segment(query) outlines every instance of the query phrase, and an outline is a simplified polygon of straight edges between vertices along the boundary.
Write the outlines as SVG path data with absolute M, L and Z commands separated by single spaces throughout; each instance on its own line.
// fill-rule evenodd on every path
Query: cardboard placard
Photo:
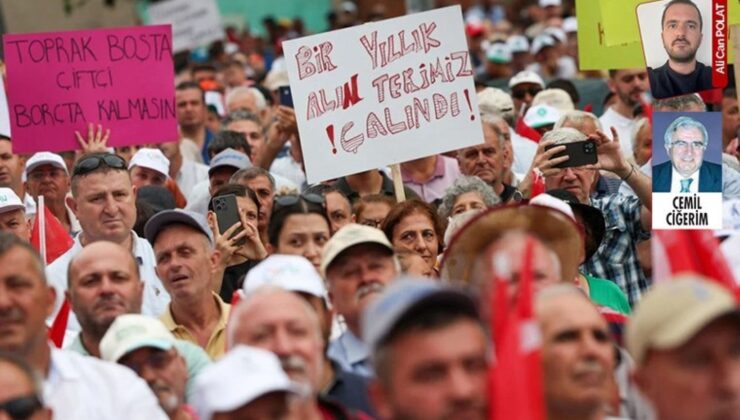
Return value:
M 171 24 L 173 29 L 173 43 L 174 51 L 178 52 L 196 48 L 200 46 L 206 46 L 212 42 L 224 39 L 225 35 L 218 7 L 215 0 L 200 0 L 196 2 L 189 0 L 168 0 L 151 4 L 148 9 L 151 24 Z

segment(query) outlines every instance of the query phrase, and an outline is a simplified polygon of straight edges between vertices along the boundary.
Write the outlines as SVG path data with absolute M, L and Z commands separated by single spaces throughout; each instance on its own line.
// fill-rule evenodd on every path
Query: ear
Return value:
M 607 85 L 611 93 L 616 93 L 616 85 L 614 80 L 610 77 L 608 77 L 607 80 Z
M 372 404 L 375 408 L 379 416 L 379 418 L 388 419 L 392 418 L 392 411 L 390 402 L 388 397 L 389 393 L 388 392 L 378 379 L 372 379 L 368 385 L 368 395 Z
M 56 293 L 57 295 L 56 289 L 52 286 L 47 286 L 46 289 L 47 289 L 45 294 L 46 302 L 43 302 L 43 304 L 46 308 L 46 318 L 49 318 L 53 313 L 56 300 Z
M 75 198 L 71 196 L 66 196 L 65 201 L 65 202 L 67 206 L 73 213 L 76 217 L 78 217 L 78 213 L 77 202 Z

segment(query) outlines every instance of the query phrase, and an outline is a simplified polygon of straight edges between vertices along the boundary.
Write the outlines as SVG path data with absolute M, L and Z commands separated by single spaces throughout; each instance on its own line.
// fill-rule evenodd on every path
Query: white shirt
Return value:
M 699 179 L 699 170 L 695 171 L 690 177 L 686 178 L 675 170 L 675 168 L 672 168 L 671 185 L 670 193 L 679 193 L 681 190 L 681 180 L 686 179 L 692 179 L 692 180 L 688 188 L 690 193 L 698 193 Z
M 208 211 L 208 203 L 210 199 L 210 193 L 209 189 L 210 185 L 208 177 L 206 180 L 200 182 L 194 185 L 194 186 L 188 193 L 186 210 L 193 211 L 202 215 L 206 216 Z
M 76 353 L 52 348 L 49 372 L 43 387 L 43 398 L 46 405 L 52 409 L 54 418 L 82 420 L 115 419 L 168 419 L 166 415 L 161 409 L 156 398 L 146 383 L 128 368 L 94 358 L 80 355 Z
M 24 203 L 25 211 L 27 219 L 31 219 L 36 216 L 37 210 L 37 205 L 33 197 L 26 193 L 24 197 Z M 65 199 L 65 207 L 67 215 L 70 221 L 70 226 L 71 230 L 70 235 L 74 236 L 82 230 L 78 220 L 72 211 L 66 203 Z M 71 192 L 66 195 L 71 197 Z
M 183 160 L 180 169 L 175 178 L 177 185 L 188 201 L 192 198 L 194 186 L 203 181 L 208 181 L 208 173 L 209 167 L 201 163 L 194 162 L 189 160 Z
M 623 156 L 628 157 L 633 155 L 631 136 L 635 120 L 627 118 L 616 112 L 611 106 L 599 119 L 607 136 L 611 138 L 611 127 L 613 126 L 616 130 L 619 137 L 620 146 Z
M 526 175 L 533 161 L 537 148 L 537 144 L 534 142 L 518 134 L 511 128 L 509 130 L 511 137 L 512 147 L 514 156 L 513 157 L 512 171 L 517 175 L 523 177 Z
M 145 285 L 143 295 L 142 314 L 157 317 L 165 311 L 170 301 L 170 296 L 164 288 L 155 271 L 156 262 L 153 249 L 147 240 L 139 237 L 132 231 L 133 239 L 133 253 L 139 265 L 140 276 Z M 46 267 L 46 274 L 49 285 L 54 287 L 57 295 L 53 314 L 46 322 L 51 325 L 63 303 L 68 282 L 67 271 L 70 260 L 81 251 L 83 247 L 80 242 L 80 234 L 74 238 L 74 244 L 69 250 L 52 263 Z M 71 310 L 68 321 L 67 330 L 80 332 L 81 328 L 74 314 Z M 101 259 L 107 256 L 101 255 Z
M 305 187 L 306 177 L 302 169 L 300 164 L 296 162 L 290 154 L 288 155 L 274 160 L 269 171 L 273 174 L 287 178 L 291 182 L 301 188 Z

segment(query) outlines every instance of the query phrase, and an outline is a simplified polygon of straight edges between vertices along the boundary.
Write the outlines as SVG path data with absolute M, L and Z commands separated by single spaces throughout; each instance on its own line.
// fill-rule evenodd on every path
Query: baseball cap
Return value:
M 541 104 L 530 107 L 527 111 L 524 117 L 524 123 L 531 128 L 539 128 L 551 124 L 553 124 L 559 120 L 560 116 L 560 112 L 555 108 L 545 104 Z
M 508 112 L 513 112 L 514 106 L 511 96 L 502 90 L 497 88 L 487 87 L 477 93 L 478 104 L 481 114 L 491 114 L 500 116 Z
M 361 319 L 361 329 L 364 342 L 374 351 L 389 337 L 401 320 L 417 310 L 430 306 L 447 308 L 453 307 L 458 309 L 474 318 L 479 317 L 476 305 L 472 298 L 461 291 L 449 286 L 444 286 L 435 281 L 409 278 L 401 278 L 392 283 L 377 299 L 370 303 L 363 313 Z
M 565 33 L 568 33 L 577 32 L 578 25 L 577 22 L 577 18 L 573 16 L 572 16 L 565 18 L 563 21 L 562 28 Z
M 518 73 L 512 77 L 509 81 L 509 88 L 512 88 L 519 84 L 528 83 L 537 84 L 544 88 L 545 86 L 543 79 L 536 73 L 530 70 L 523 70 Z
M 551 26 L 544 29 L 543 34 L 548 35 L 552 37 L 561 43 L 565 43 L 567 40 L 567 34 L 563 29 L 559 27 L 555 27 Z
M 25 208 L 24 204 L 12 189 L 3 186 L 0 190 L 0 213 L 3 213 L 11 211 Z
M 356 245 L 367 243 L 374 243 L 382 246 L 388 249 L 389 253 L 393 254 L 393 247 L 383 232 L 376 228 L 355 223 L 351 223 L 339 229 L 324 246 L 320 268 L 321 274 L 325 279 L 327 269 L 332 262 L 344 251 Z
M 505 64 L 510 63 L 512 59 L 511 52 L 507 44 L 503 42 L 495 42 L 488 47 L 486 51 L 486 59 L 490 62 L 500 64 Z
M 552 36 L 548 35 L 540 35 L 535 37 L 531 45 L 530 51 L 534 56 L 539 52 L 546 47 L 552 47 L 555 45 L 555 41 Z
M 323 281 L 314 267 L 304 256 L 273 254 L 254 267 L 247 274 L 243 286 L 244 293 L 248 293 L 264 285 L 273 285 L 292 292 L 304 293 L 327 300 L 327 292 Z
M 128 353 L 141 348 L 151 347 L 167 351 L 175 345 L 176 339 L 159 319 L 141 314 L 122 314 L 117 317 L 111 325 L 100 342 L 100 350 L 102 359 L 112 362 L 116 362 Z
M 512 54 L 516 53 L 529 52 L 530 46 L 529 42 L 526 36 L 522 35 L 511 35 L 507 40 L 507 44 Z
M 48 152 L 37 152 L 26 161 L 25 169 L 24 174 L 27 178 L 29 173 L 39 166 L 44 165 L 50 165 L 63 170 L 68 175 L 67 167 L 63 159 L 60 155 L 54 153 Z
M 129 170 L 135 166 L 139 166 L 153 170 L 169 178 L 169 171 L 170 163 L 161 150 L 153 148 L 142 148 L 137 151 L 131 159 L 128 165 Z
M 175 209 L 171 210 L 165 210 L 158 213 L 151 217 L 144 227 L 145 238 L 153 245 L 160 232 L 170 225 L 175 224 L 183 224 L 194 228 L 208 237 L 209 241 L 213 244 L 214 242 L 212 233 L 204 216 L 198 213 L 192 211 L 180 209 Z
M 219 167 L 229 166 L 238 169 L 245 169 L 252 166 L 250 159 L 246 155 L 231 148 L 227 148 L 216 155 L 211 159 L 210 163 L 209 176 Z
M 572 99 L 570 96 L 565 90 L 557 88 L 548 88 L 537 93 L 532 100 L 532 106 L 543 104 L 548 105 L 564 112 L 576 110 Z
M 175 199 L 171 191 L 165 187 L 156 185 L 148 185 L 137 189 L 136 196 L 137 202 L 143 202 L 148 204 L 154 211 L 156 213 L 166 210 L 176 209 L 177 208 Z
M 696 275 L 687 275 L 656 284 L 640 301 L 627 324 L 626 337 L 626 346 L 638 366 L 645 361 L 649 349 L 664 350 L 674 349 L 683 345 L 713 321 L 725 315 L 734 314 L 740 317 L 740 307 L 730 291 L 709 279 Z
M 195 381 L 195 388 L 192 404 L 196 410 L 201 420 L 210 420 L 215 413 L 231 411 L 241 407 L 268 393 L 281 392 L 300 394 L 298 385 L 294 384 L 283 370 L 277 356 L 269 351 L 243 345 L 238 345 L 229 350 L 222 358 L 202 370 Z
M 539 6 L 543 8 L 551 6 L 561 6 L 562 4 L 562 0 L 539 0 Z

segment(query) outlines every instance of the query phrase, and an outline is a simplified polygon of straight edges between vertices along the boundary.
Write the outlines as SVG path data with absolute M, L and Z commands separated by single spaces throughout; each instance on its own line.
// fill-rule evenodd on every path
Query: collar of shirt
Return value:
M 355 199 L 359 198 L 359 194 L 350 187 L 346 180 L 346 177 L 341 177 L 335 182 L 334 187 L 341 191 L 350 201 L 350 202 L 354 202 Z M 393 182 L 384 172 L 379 170 L 378 171 L 382 178 L 381 188 L 378 194 L 390 196 L 395 196 L 395 191 L 393 186 Z
M 368 346 L 354 335 L 351 331 L 347 330 L 337 339 L 341 343 L 345 350 L 349 363 L 353 365 L 358 363 L 362 363 L 368 360 L 370 356 Z
M 431 177 L 427 180 L 423 182 L 418 182 L 412 179 L 411 174 L 407 171 L 403 169 L 403 166 L 401 166 L 401 171 L 402 179 L 404 183 L 410 183 L 414 184 L 421 185 L 425 184 L 435 179 L 444 177 L 446 172 L 444 159 L 440 156 L 437 156 L 435 163 L 435 167 Z
M 230 309 L 230 305 L 225 303 L 218 294 L 211 292 L 220 312 L 219 319 L 216 327 L 209 338 L 208 343 L 205 350 L 211 357 L 215 359 L 214 353 L 215 349 L 211 348 L 217 341 L 217 337 L 225 331 L 226 325 L 229 317 Z M 171 305 L 168 305 L 166 310 L 160 315 L 160 320 L 166 327 L 170 331 L 178 338 L 196 343 L 194 339 L 189 331 L 186 327 L 177 323 L 174 319 L 171 310 Z M 225 347 L 220 352 L 221 355 L 225 352 Z
M 601 117 L 608 120 L 611 124 L 616 125 L 623 127 L 627 127 L 631 125 L 634 121 L 634 120 L 626 117 L 615 111 L 613 107 L 609 107 L 609 109 Z
M 679 193 L 681 190 L 681 180 L 686 179 L 692 179 L 692 180 L 689 186 L 689 193 L 698 193 L 699 179 L 699 170 L 695 171 L 692 175 L 687 178 L 677 172 L 675 168 L 672 167 L 671 186 L 670 192 Z

